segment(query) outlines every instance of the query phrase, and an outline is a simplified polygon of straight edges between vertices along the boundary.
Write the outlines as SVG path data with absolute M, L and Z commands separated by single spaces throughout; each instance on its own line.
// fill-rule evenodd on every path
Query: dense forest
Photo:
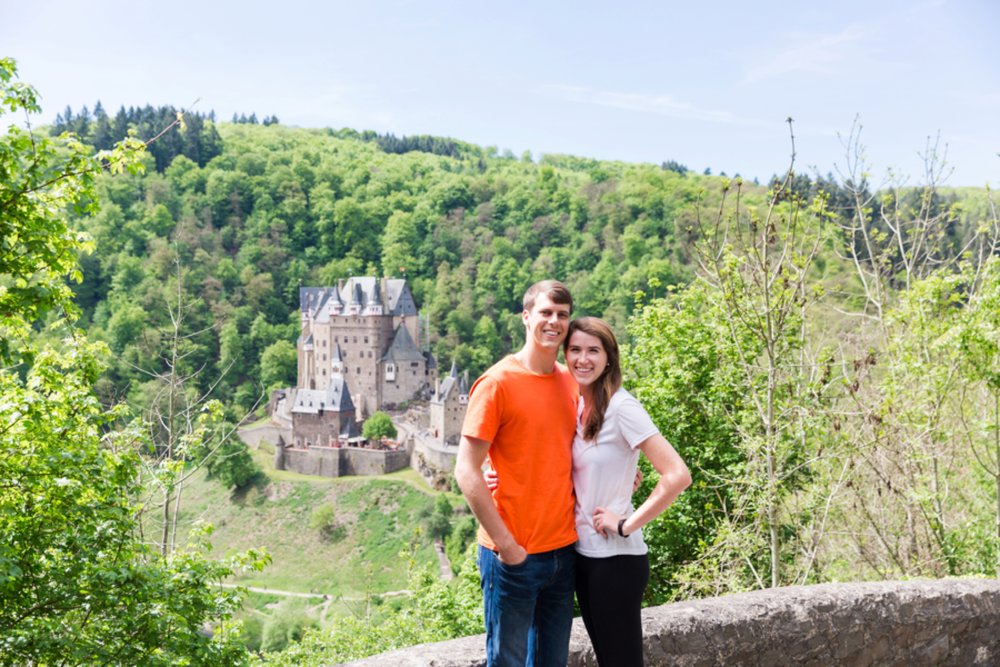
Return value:
M 6 135 L 2 205 L 24 239 L 30 230 L 60 252 L 46 257 L 45 244 L 26 244 L 49 265 L 47 282 L 12 259 L 27 254 L 1 248 L 5 338 L 4 354 L 6 387 L 29 404 L 44 386 L 56 421 L 75 418 L 93 459 L 105 451 L 95 433 L 118 434 L 119 449 L 174 463 L 154 469 L 164 491 L 161 560 L 135 546 L 137 561 L 171 565 L 170 501 L 188 463 L 238 460 L 239 445 L 225 435 L 231 424 L 256 411 L 270 389 L 294 383 L 298 288 L 356 275 L 407 277 L 424 314 L 427 344 L 439 359 L 477 373 L 522 341 L 519 296 L 534 279 L 560 277 L 573 290 L 577 313 L 605 316 L 625 343 L 626 382 L 691 467 L 696 483 L 647 530 L 653 568 L 647 602 L 817 581 L 995 573 L 1000 571 L 1000 223 L 989 191 L 941 188 L 942 166 L 928 156 L 928 183 L 871 182 L 859 131 L 854 127 L 837 177 L 781 171 L 767 186 L 691 172 L 678 163 L 630 164 L 551 154 L 534 160 L 445 138 L 384 136 L 348 129 L 289 129 L 276 121 L 217 123 L 214 118 L 149 107 L 107 115 L 65 111 L 53 129 L 51 167 L 80 189 L 37 210 L 31 195 L 54 181 L 30 166 L 31 141 L 15 131 Z M 454 615 L 475 600 L 475 578 L 462 568 L 454 586 L 417 578 L 413 600 L 334 628 L 307 632 L 300 644 L 264 659 L 270 664 L 325 664 L 404 644 L 472 631 Z M 76 319 L 78 345 L 105 345 L 111 354 L 52 359 L 39 351 L 66 336 L 65 315 Z M 62 365 L 83 395 L 93 386 L 95 402 L 73 406 L 57 390 L 45 363 Z M 225 464 L 214 473 L 236 487 L 255 474 L 250 466 Z M 53 445 L 59 433 L 39 417 L 33 428 Z M 142 439 L 119 410 L 147 419 Z M 5 96 L 20 103 L 24 94 L 6 75 Z M 225 599 L 206 613 L 225 617 Z M 639 497 L 656 481 L 649 469 Z M 64 484 L 46 492 L 64 498 Z
M 519 297 L 525 285 L 544 276 L 561 276 L 574 291 L 578 312 L 603 315 L 621 329 L 634 308 L 693 278 L 692 234 L 698 215 L 719 207 L 723 179 L 694 175 L 675 163 L 659 166 L 604 162 L 564 156 L 544 156 L 538 164 L 451 140 L 423 137 L 399 138 L 349 130 L 305 130 L 248 123 L 216 125 L 200 117 L 163 135 L 148 123 L 173 124 L 175 109 L 148 109 L 118 114 L 157 138 L 149 148 L 156 159 L 144 176 L 100 179 L 101 212 L 75 223 L 93 238 L 99 251 L 82 258 L 83 282 L 75 291 L 92 335 L 108 342 L 118 357 L 105 390 L 116 395 L 140 391 L 145 378 L 140 368 L 160 339 L 150 335 L 169 320 L 168 304 L 180 298 L 188 307 L 188 330 L 203 332 L 190 339 L 190 366 L 204 369 L 204 384 L 219 378 L 236 411 L 250 409 L 266 390 L 293 382 L 298 288 L 302 285 L 328 285 L 353 274 L 407 277 L 426 317 L 427 338 L 441 364 L 455 361 L 474 375 L 520 340 Z M 806 199 L 824 191 L 831 207 L 849 218 L 853 201 L 833 179 L 799 175 L 787 192 Z M 761 203 L 768 189 L 745 183 L 742 197 Z M 71 125 L 96 144 L 97 123 Z M 163 288 L 176 277 L 184 289 L 165 294 Z M 193 158 L 211 153 L 219 152 L 205 163 Z M 64 118 L 81 118 L 67 109 Z

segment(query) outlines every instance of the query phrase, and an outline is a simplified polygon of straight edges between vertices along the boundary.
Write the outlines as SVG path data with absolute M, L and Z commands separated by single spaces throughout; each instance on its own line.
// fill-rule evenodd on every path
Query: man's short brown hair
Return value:
M 533 307 L 536 299 L 539 294 L 544 294 L 554 303 L 564 305 L 569 305 L 571 315 L 573 308 L 573 299 L 567 287 L 561 282 L 557 280 L 543 280 L 534 284 L 528 288 L 523 297 L 523 310 L 530 311 Z

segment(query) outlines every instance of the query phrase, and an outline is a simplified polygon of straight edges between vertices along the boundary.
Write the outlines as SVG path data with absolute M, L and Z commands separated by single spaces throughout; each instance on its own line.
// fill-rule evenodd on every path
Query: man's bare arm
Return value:
M 480 439 L 462 436 L 459 446 L 455 470 L 456 480 L 470 508 L 498 549 L 500 560 L 508 564 L 518 564 L 526 558 L 527 553 L 523 547 L 517 543 L 498 513 L 483 477 L 482 465 L 487 456 L 490 443 Z

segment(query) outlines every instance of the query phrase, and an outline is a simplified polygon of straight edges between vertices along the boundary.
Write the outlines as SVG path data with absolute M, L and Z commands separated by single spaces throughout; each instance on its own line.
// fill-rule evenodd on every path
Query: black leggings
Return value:
M 603 558 L 592 558 L 577 554 L 576 569 L 576 592 L 583 619 L 595 651 L 598 663 L 602 667 L 643 667 L 641 613 L 641 601 L 649 576 L 649 555 L 622 555 Z

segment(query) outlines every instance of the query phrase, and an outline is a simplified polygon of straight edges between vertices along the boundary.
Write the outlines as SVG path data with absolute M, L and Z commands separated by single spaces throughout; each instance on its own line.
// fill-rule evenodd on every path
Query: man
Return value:
M 550 280 L 533 284 L 524 295 L 522 317 L 525 328 L 525 346 L 488 369 L 472 386 L 456 463 L 455 477 L 480 525 L 478 562 L 484 599 L 488 667 L 533 665 L 539 667 L 566 665 L 573 610 L 575 525 L 571 449 L 576 424 L 577 385 L 565 368 L 557 364 L 557 355 L 566 335 L 572 308 L 572 296 L 561 282 Z M 503 482 L 490 492 L 483 478 L 482 466 L 487 457 Z

